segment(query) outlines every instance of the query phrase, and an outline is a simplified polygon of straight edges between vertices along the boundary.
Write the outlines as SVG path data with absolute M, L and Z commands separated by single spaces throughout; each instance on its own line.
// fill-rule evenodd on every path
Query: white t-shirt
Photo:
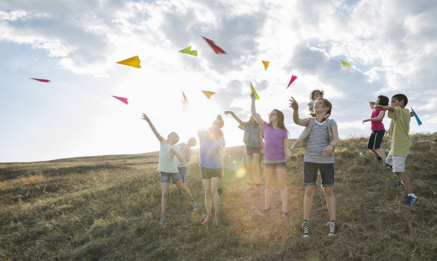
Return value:
M 167 141 L 168 140 L 163 139 L 160 145 L 159 163 L 158 168 L 159 171 L 169 173 L 178 173 L 179 171 L 176 164 L 174 159 L 175 155 L 169 150 L 173 148 L 175 152 L 180 153 L 180 149 L 179 146 L 175 145 L 169 145 Z
M 187 167 L 186 157 L 187 149 L 188 148 L 186 143 L 180 143 L 177 145 L 180 149 L 180 151 L 182 158 L 185 160 L 182 162 L 180 162 L 176 156 L 175 158 L 175 164 L 176 164 L 178 168 L 185 167 Z M 189 151 L 189 158 L 191 159 L 193 152 L 190 148 Z

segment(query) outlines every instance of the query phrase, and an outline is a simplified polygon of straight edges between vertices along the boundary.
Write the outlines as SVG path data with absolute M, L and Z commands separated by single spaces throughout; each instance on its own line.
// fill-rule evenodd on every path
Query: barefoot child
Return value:
M 323 98 L 324 92 L 321 90 L 313 90 L 310 95 L 310 102 L 308 103 L 308 107 L 310 111 L 310 113 L 314 113 L 314 107 L 315 101 L 319 98 Z
M 293 116 L 294 124 L 307 127 L 290 149 L 297 146 L 305 147 L 304 166 L 304 179 L 305 191 L 303 208 L 304 212 L 304 221 L 302 225 L 302 238 L 309 238 L 309 220 L 312 206 L 316 183 L 318 170 L 320 170 L 323 188 L 327 205 L 330 221 L 327 225 L 329 225 L 329 231 L 328 236 L 335 236 L 337 232 L 335 199 L 333 191 L 334 181 L 334 159 L 333 154 L 334 148 L 339 141 L 337 125 L 335 121 L 327 118 L 331 115 L 332 105 L 327 99 L 321 98 L 317 99 L 314 106 L 314 112 L 309 119 L 303 119 L 299 118 L 298 110 L 299 106 L 295 99 L 291 96 L 290 103 L 290 107 L 294 109 Z
M 244 122 L 239 118 L 231 111 L 227 111 L 223 112 L 227 115 L 229 114 L 233 116 L 236 121 L 243 125 L 244 131 L 244 136 L 243 141 L 246 146 L 246 168 L 249 181 L 246 191 L 251 191 L 254 187 L 255 184 L 255 191 L 259 192 L 261 188 L 260 172 L 259 168 L 260 148 L 261 144 L 260 141 L 260 137 L 262 137 L 262 131 L 261 127 L 255 120 L 252 115 L 248 122 Z
M 389 101 L 388 97 L 381 95 L 377 97 L 376 102 L 369 102 L 370 109 L 372 110 L 371 118 L 363 120 L 362 123 L 370 121 L 371 123 L 371 128 L 372 132 L 369 138 L 368 145 L 368 149 L 372 151 L 376 155 L 377 160 L 383 160 L 383 168 L 386 168 L 385 164 L 386 156 L 384 150 L 380 146 L 384 136 L 385 132 L 384 124 L 382 123 L 384 116 L 386 110 L 382 109 L 375 109 L 375 105 L 387 106 Z
M 389 134 L 391 138 L 390 151 L 385 162 L 392 170 L 397 175 L 400 180 L 398 184 L 393 187 L 397 188 L 405 187 L 408 194 L 405 205 L 409 206 L 417 204 L 419 202 L 413 191 L 408 175 L 405 172 L 405 162 L 412 144 L 409 134 L 409 127 L 411 116 L 408 109 L 404 109 L 408 102 L 408 98 L 403 94 L 397 94 L 392 97 L 391 102 L 391 106 L 386 106 L 378 105 L 374 107 L 377 109 L 384 109 L 389 111 L 388 116 L 391 120 Z
M 288 148 L 288 131 L 285 126 L 284 121 L 284 114 L 280 111 L 274 108 L 269 115 L 269 123 L 265 122 L 257 112 L 256 114 L 255 99 L 253 92 L 250 96 L 252 100 L 251 111 L 253 116 L 259 125 L 261 126 L 264 133 L 265 143 L 265 181 L 266 179 L 265 207 L 262 212 L 266 214 L 271 210 L 271 199 L 273 192 L 273 188 L 275 173 L 278 181 L 282 202 L 282 217 L 286 217 L 289 214 L 288 209 L 288 196 L 286 184 L 286 159 L 296 160 L 296 156 L 291 154 Z
M 172 132 L 168 135 L 167 140 L 162 137 L 157 131 L 151 121 L 146 114 L 143 113 L 143 119 L 147 122 L 157 138 L 160 142 L 160 149 L 158 170 L 161 171 L 161 176 L 162 196 L 161 201 L 162 209 L 162 213 L 159 224 L 162 225 L 165 223 L 165 217 L 169 187 L 170 177 L 176 182 L 177 187 L 185 193 L 188 197 L 192 206 L 194 212 L 198 209 L 197 205 L 192 195 L 188 189 L 183 183 L 174 159 L 175 155 L 182 163 L 183 159 L 181 155 L 179 147 L 175 145 L 179 140 L 179 136 L 174 132 Z
M 185 177 L 187 168 L 187 164 L 190 160 L 192 156 L 193 152 L 190 148 L 196 146 L 197 142 L 197 140 L 193 137 L 189 139 L 187 143 L 179 143 L 178 146 L 179 146 L 181 155 L 183 159 L 183 162 L 179 161 L 178 157 L 175 157 L 175 162 L 179 171 L 179 173 L 181 176 L 182 181 L 185 185 Z M 185 193 L 184 195 L 180 189 L 180 195 L 181 197 L 185 197 Z M 172 183 L 176 185 L 176 181 L 172 179 Z

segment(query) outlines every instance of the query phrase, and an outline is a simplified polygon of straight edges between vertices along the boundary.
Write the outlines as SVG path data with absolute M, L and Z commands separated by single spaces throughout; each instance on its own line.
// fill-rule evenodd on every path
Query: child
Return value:
M 212 125 L 215 126 L 216 126 L 220 129 L 222 129 L 224 125 L 224 121 L 223 121 L 221 116 L 215 119 Z M 220 142 L 222 148 L 222 152 L 224 152 L 224 151 L 226 144 L 224 136 L 223 132 L 221 137 Z M 221 187 L 221 184 L 222 180 L 220 179 L 218 186 L 218 190 L 217 190 L 219 195 L 220 195 L 224 192 L 223 191 Z
M 183 183 L 174 159 L 175 155 L 179 160 L 181 162 L 183 162 L 179 147 L 175 145 L 179 140 L 179 136 L 174 132 L 172 132 L 168 135 L 167 140 L 162 137 L 157 131 L 151 121 L 146 114 L 143 113 L 143 119 L 147 122 L 157 138 L 160 142 L 160 149 L 158 170 L 161 171 L 162 199 L 161 197 L 162 213 L 159 224 L 162 225 L 165 223 L 165 217 L 168 194 L 169 187 L 170 177 L 176 182 L 177 187 L 185 193 L 188 197 L 193 208 L 193 211 L 197 211 L 198 207 L 192 195 L 188 189 Z
M 336 218 L 335 199 L 333 191 L 334 181 L 334 158 L 333 156 L 334 148 L 339 141 L 338 130 L 336 122 L 328 119 L 331 114 L 332 104 L 326 99 L 322 98 L 318 98 L 315 103 L 314 108 L 315 113 L 309 119 L 303 119 L 299 118 L 298 110 L 299 106 L 295 99 L 291 96 L 290 103 L 290 107 L 294 109 L 293 117 L 294 123 L 301 126 L 306 126 L 306 129 L 292 146 L 291 149 L 298 145 L 305 147 L 304 166 L 304 183 L 305 187 L 304 204 L 304 220 L 302 226 L 302 238 L 309 238 L 309 221 L 317 177 L 318 170 L 320 170 L 322 181 L 322 185 L 324 192 L 330 220 L 327 225 L 329 225 L 328 237 L 336 236 L 337 231 Z
M 288 216 L 288 196 L 286 184 L 286 158 L 292 160 L 296 160 L 296 156 L 291 154 L 288 148 L 288 131 L 285 126 L 284 121 L 284 114 L 280 111 L 276 109 L 272 110 L 269 116 L 269 123 L 263 121 L 260 115 L 256 113 L 255 102 L 255 96 L 252 92 L 250 96 L 252 100 L 251 111 L 257 123 L 261 126 L 264 133 L 265 143 L 265 178 L 266 180 L 265 207 L 262 211 L 266 215 L 271 209 L 271 199 L 273 191 L 273 187 L 275 172 L 277 177 L 281 195 L 282 203 L 282 217 L 284 218 Z
M 313 90 L 310 95 L 310 102 L 308 103 L 308 107 L 310 111 L 310 113 L 314 113 L 314 107 L 315 101 L 319 98 L 323 98 L 324 92 L 321 90 Z
M 221 140 L 223 133 L 217 125 L 213 125 L 207 130 L 198 130 L 199 141 L 200 163 L 202 178 L 202 182 L 205 193 L 205 202 L 207 213 L 207 218 L 201 223 L 205 225 L 212 221 L 212 204 L 211 195 L 213 199 L 215 210 L 215 224 L 218 225 L 220 208 L 220 198 L 218 192 L 218 188 L 220 180 L 224 175 L 224 166 L 222 152 L 223 150 Z M 220 114 L 217 118 L 218 121 L 222 121 Z
M 239 118 L 231 111 L 225 111 L 225 115 L 231 114 L 237 122 L 243 125 L 244 131 L 244 136 L 243 141 L 246 146 L 246 168 L 249 180 L 248 185 L 246 190 L 247 192 L 252 190 L 254 186 L 252 185 L 256 184 L 255 189 L 256 192 L 259 192 L 261 188 L 260 173 L 259 167 L 260 149 L 261 144 L 260 141 L 260 137 L 262 140 L 262 129 L 260 125 L 258 125 L 252 115 L 248 122 L 244 122 Z
M 184 184 L 185 184 L 185 178 L 187 166 L 187 164 L 190 160 L 192 156 L 193 152 L 190 148 L 196 146 L 197 142 L 197 140 L 193 137 L 189 139 L 187 143 L 179 143 L 178 145 L 180 149 L 182 158 L 183 158 L 183 162 L 179 161 L 179 160 L 176 156 L 175 158 L 175 162 L 179 171 L 179 173 Z M 181 197 L 185 197 L 185 193 L 184 195 L 180 189 L 180 195 Z M 176 181 L 172 179 L 172 183 L 176 185 Z
M 408 98 L 403 94 L 395 94 L 391 100 L 391 106 L 376 105 L 375 108 L 388 110 L 388 117 L 392 119 L 390 125 L 389 134 L 391 138 L 390 151 L 385 162 L 392 170 L 397 175 L 400 180 L 398 184 L 393 187 L 398 188 L 405 187 L 408 194 L 405 205 L 409 206 L 417 204 L 419 202 L 413 191 L 408 175 L 405 172 L 405 163 L 409 150 L 412 146 L 412 142 L 409 133 L 409 127 L 411 116 L 408 109 L 404 109 L 408 102 Z
M 261 131 L 261 134 L 259 138 L 260 146 L 260 150 L 259 163 L 258 161 L 259 166 L 260 180 L 260 184 L 264 183 L 263 182 L 264 166 L 264 138 L 263 131 Z M 242 163 L 244 167 L 245 171 L 245 173 L 247 173 L 246 154 L 247 153 L 244 153 L 242 159 Z M 244 131 L 245 130 L 243 124 L 242 126 L 241 124 L 237 127 Z
M 386 110 L 383 109 L 379 110 L 375 108 L 375 105 L 387 106 L 389 102 L 389 98 L 385 96 L 381 95 L 377 97 L 376 102 L 369 102 L 370 109 L 372 110 L 371 118 L 363 120 L 362 123 L 366 122 L 371 121 L 371 128 L 372 132 L 369 138 L 368 145 L 368 149 L 372 151 L 376 156 L 376 160 L 383 160 L 383 168 L 386 168 L 386 162 L 385 164 L 386 156 L 384 150 L 380 146 L 385 133 L 385 129 L 383 123 L 382 123 L 384 116 Z

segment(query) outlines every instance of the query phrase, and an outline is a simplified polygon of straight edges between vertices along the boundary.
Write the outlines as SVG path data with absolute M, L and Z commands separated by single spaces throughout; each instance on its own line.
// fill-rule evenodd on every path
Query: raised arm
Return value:
M 377 117 L 363 120 L 362 123 L 370 121 L 379 121 L 383 118 L 384 114 L 384 111 L 380 111 L 379 115 Z
M 236 116 L 234 112 L 230 111 L 225 111 L 225 113 L 224 111 L 225 115 L 231 114 L 236 121 L 241 125 L 244 125 L 244 122 Z
M 392 112 L 395 111 L 395 107 L 389 106 L 376 105 L 375 108 L 378 109 L 382 109 L 387 110 Z
M 255 96 L 252 92 L 250 96 L 252 100 L 251 108 L 251 112 L 253 116 L 258 124 L 259 125 L 262 127 L 264 126 L 264 122 L 260 115 L 256 112 L 255 101 Z
M 178 158 L 179 162 L 184 162 L 184 160 L 181 154 L 177 152 L 172 148 L 169 150 Z
M 223 179 L 224 173 L 224 168 L 223 153 L 223 149 L 221 148 L 217 150 L 218 161 L 220 166 L 221 171 L 221 175 Z
M 308 119 L 300 119 L 299 116 L 298 112 L 299 106 L 296 100 L 292 97 L 291 96 L 290 102 L 290 106 L 293 110 L 293 120 L 295 124 L 302 126 L 306 126 L 308 121 L 306 120 Z
M 376 102 L 369 101 L 368 103 L 371 110 L 373 110 L 375 107 Z
M 150 127 L 159 141 L 162 142 L 164 139 L 157 131 L 155 127 L 154 126 L 151 121 L 146 114 L 142 113 L 144 114 L 142 115 L 144 120 L 147 121 Z

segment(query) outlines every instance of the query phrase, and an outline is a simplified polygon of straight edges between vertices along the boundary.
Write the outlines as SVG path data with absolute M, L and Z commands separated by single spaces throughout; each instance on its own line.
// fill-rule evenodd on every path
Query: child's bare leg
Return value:
M 219 212 L 220 214 L 220 198 L 218 194 L 218 185 L 220 181 L 220 178 L 216 177 L 212 177 L 211 180 L 211 192 L 214 203 L 215 213 L 215 218 L 218 218 Z
M 257 184 L 260 184 L 261 182 L 260 177 L 259 160 L 260 154 L 256 153 L 255 153 L 253 155 L 253 170 L 254 182 L 256 181 Z
M 281 195 L 282 205 L 282 212 L 287 213 L 288 213 L 288 196 L 286 184 L 286 169 L 277 169 L 276 172 L 277 177 Z
M 413 194 L 413 191 L 409 178 L 405 172 L 395 172 L 395 173 L 399 178 L 402 182 L 404 186 L 405 187 L 408 194 Z
M 253 157 L 249 155 L 246 155 L 246 166 L 249 184 L 251 184 L 255 183 L 253 176 Z
M 162 214 L 165 214 L 166 212 L 167 201 L 168 195 L 169 186 L 169 182 L 163 182 L 162 184 L 161 182 L 162 188 L 162 196 L 161 200 Z
M 370 149 L 375 155 L 375 156 L 379 157 L 381 155 L 374 149 Z
M 265 191 L 266 191 L 265 196 L 265 209 L 269 209 L 271 206 L 271 201 L 273 190 L 274 179 L 275 169 L 265 169 L 266 188 Z
M 379 148 L 380 149 L 376 149 L 376 151 L 382 159 L 383 161 L 384 163 L 386 159 L 386 157 L 385 153 L 383 149 Z
M 305 187 L 304 206 L 304 220 L 309 220 L 310 215 L 313 202 L 313 200 L 315 189 L 315 185 L 308 185 Z
M 335 197 L 333 191 L 333 187 L 331 186 L 326 186 L 328 187 L 323 187 L 326 201 L 329 215 L 330 219 L 330 221 L 335 221 L 336 219 L 336 212 Z
M 211 197 L 211 179 L 202 179 L 202 183 L 204 188 L 205 194 L 205 204 L 207 212 L 207 218 L 210 219 L 211 219 L 212 202 Z
M 182 180 L 183 179 L 180 179 L 176 181 L 176 186 L 184 193 L 186 194 L 191 201 L 194 200 L 194 199 L 191 193 L 187 187 L 185 185 Z

